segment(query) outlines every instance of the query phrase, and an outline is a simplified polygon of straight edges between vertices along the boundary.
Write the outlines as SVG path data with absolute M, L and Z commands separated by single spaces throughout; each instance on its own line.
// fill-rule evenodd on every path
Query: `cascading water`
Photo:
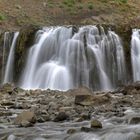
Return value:
M 140 81 L 140 30 L 138 29 L 133 29 L 133 31 L 131 43 L 131 59 L 132 63 L 133 75 L 133 80 L 134 82 L 139 81 Z
M 6 67 L 5 70 L 4 79 L 3 83 L 8 83 L 13 82 L 13 72 L 14 58 L 15 47 L 17 38 L 19 34 L 19 32 L 15 32 L 14 35 L 12 43 L 10 49 L 9 55 L 7 61 Z
M 66 90 L 77 87 L 82 86 L 86 86 L 98 90 L 107 90 L 116 87 L 118 82 L 124 83 L 126 78 L 125 64 L 123 50 L 120 39 L 114 32 L 110 31 L 109 30 L 106 34 L 101 26 L 100 30 L 95 26 L 86 26 L 79 28 L 79 32 L 74 32 L 72 27 L 66 28 L 68 27 L 55 27 L 45 28 L 37 32 L 36 36 L 35 43 L 29 51 L 27 60 L 26 65 L 20 80 L 20 86 L 24 88 L 30 89 L 34 89 L 38 88 L 45 89 L 49 88 L 51 89 Z
M 3 51 L 2 58 L 3 56 L 2 61 L 2 82 L 3 80 L 3 76 L 5 72 L 5 59 L 6 53 L 5 55 L 6 51 L 7 42 L 9 38 L 8 39 L 9 32 L 5 32 L 4 37 L 4 41 L 3 48 L 2 53 Z
M 8 54 L 7 52 L 9 52 L 9 51 L 13 37 L 13 33 L 7 32 L 5 32 L 3 38 L 4 38 L 3 42 L 2 51 L 2 64 L 1 79 L 1 83 L 3 83 L 4 79 L 5 72 L 6 70 L 6 66 Z
M 94 31 L 90 30 L 90 31 L 87 38 L 87 42 L 88 46 L 92 51 L 94 53 L 96 65 L 98 71 L 99 79 L 101 87 L 100 88 L 104 90 L 106 89 L 110 89 L 115 86 L 117 85 L 116 81 L 120 81 L 124 83 L 126 76 L 125 77 L 126 72 L 125 67 L 125 62 L 124 57 L 123 48 L 120 41 L 119 37 L 114 32 L 110 31 L 109 30 L 107 35 L 106 35 L 103 28 L 101 28 L 101 35 L 99 35 L 99 32 L 97 28 L 95 26 L 93 30 Z M 96 34 L 95 32 L 94 30 L 96 30 Z

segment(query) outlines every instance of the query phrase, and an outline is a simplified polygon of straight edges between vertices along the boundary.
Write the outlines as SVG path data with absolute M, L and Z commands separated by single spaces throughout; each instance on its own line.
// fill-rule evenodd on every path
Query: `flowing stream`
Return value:
M 140 110 L 136 110 L 128 109 L 126 112 L 125 116 L 121 118 L 117 117 L 115 117 L 105 118 L 100 116 L 101 119 L 100 119 L 103 123 L 103 128 L 101 129 L 95 129 L 94 131 L 86 133 L 80 131 L 81 127 L 90 127 L 90 122 L 86 121 L 82 122 L 69 122 L 59 123 L 49 122 L 41 124 L 37 124 L 33 127 L 25 128 L 16 128 L 13 126 L 0 126 L 0 138 L 10 140 L 58 140 L 139 140 L 140 138 L 140 124 L 134 125 L 130 125 L 126 122 L 127 118 L 133 114 L 133 116 L 139 116 L 140 114 L 135 112 L 139 112 Z M 68 129 L 74 129 L 78 132 L 72 135 L 67 134 Z

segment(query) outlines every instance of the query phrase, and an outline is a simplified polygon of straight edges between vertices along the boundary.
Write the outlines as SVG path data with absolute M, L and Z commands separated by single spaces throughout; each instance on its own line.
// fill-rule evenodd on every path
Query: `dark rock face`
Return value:
M 18 37 L 15 51 L 15 63 L 14 67 L 15 65 L 14 71 L 15 69 L 14 73 L 15 71 L 14 75 L 18 81 L 18 78 L 20 75 L 24 66 L 26 60 L 27 52 L 27 51 L 33 44 L 36 32 L 41 28 L 37 26 L 26 26 L 28 27 L 23 27 L 20 31 L 20 33 Z

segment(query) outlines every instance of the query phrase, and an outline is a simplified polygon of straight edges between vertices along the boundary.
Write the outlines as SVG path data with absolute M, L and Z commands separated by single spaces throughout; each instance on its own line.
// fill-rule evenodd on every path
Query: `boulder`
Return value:
M 77 89 L 74 89 L 67 91 L 67 93 L 74 96 L 79 95 L 92 95 L 92 92 L 89 88 L 85 87 L 81 87 Z
M 95 119 L 94 119 L 92 120 L 91 121 L 91 128 L 102 128 L 102 124 L 99 120 Z
M 94 96 L 88 95 L 77 95 L 75 98 L 75 104 L 79 105 L 90 106 L 92 103 L 93 105 L 93 102 L 92 97 Z
M 110 94 L 103 94 L 101 95 L 76 95 L 75 98 L 75 104 L 80 105 L 86 106 L 97 105 L 106 103 L 110 102 L 111 97 Z
M 20 127 L 32 127 L 33 125 L 34 124 L 25 120 L 24 120 L 20 123 Z
M 69 119 L 69 116 L 64 112 L 59 112 L 59 113 L 54 120 L 56 122 L 64 121 Z
M 139 124 L 140 122 L 140 117 L 138 116 L 136 117 L 132 117 L 129 122 L 129 124 Z
M 77 130 L 75 129 L 69 129 L 68 131 L 67 129 L 67 134 L 73 134 L 77 132 Z
M 36 123 L 36 117 L 34 113 L 29 111 L 23 111 L 22 113 L 17 116 L 14 123 L 15 125 L 24 126 L 31 126 Z

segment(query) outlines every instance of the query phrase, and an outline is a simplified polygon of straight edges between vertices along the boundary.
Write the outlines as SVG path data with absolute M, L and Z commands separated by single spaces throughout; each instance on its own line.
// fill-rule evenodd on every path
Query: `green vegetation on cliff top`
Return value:
M 30 0 L 26 1 L 12 0 L 0 0 L 0 27 L 6 29 L 16 29 L 21 27 L 22 26 L 30 24 L 42 26 L 53 25 L 58 25 L 79 24 L 77 25 L 84 24 L 127 24 L 132 22 L 130 21 L 134 21 L 136 20 L 138 24 L 139 22 L 140 4 L 140 0 Z

